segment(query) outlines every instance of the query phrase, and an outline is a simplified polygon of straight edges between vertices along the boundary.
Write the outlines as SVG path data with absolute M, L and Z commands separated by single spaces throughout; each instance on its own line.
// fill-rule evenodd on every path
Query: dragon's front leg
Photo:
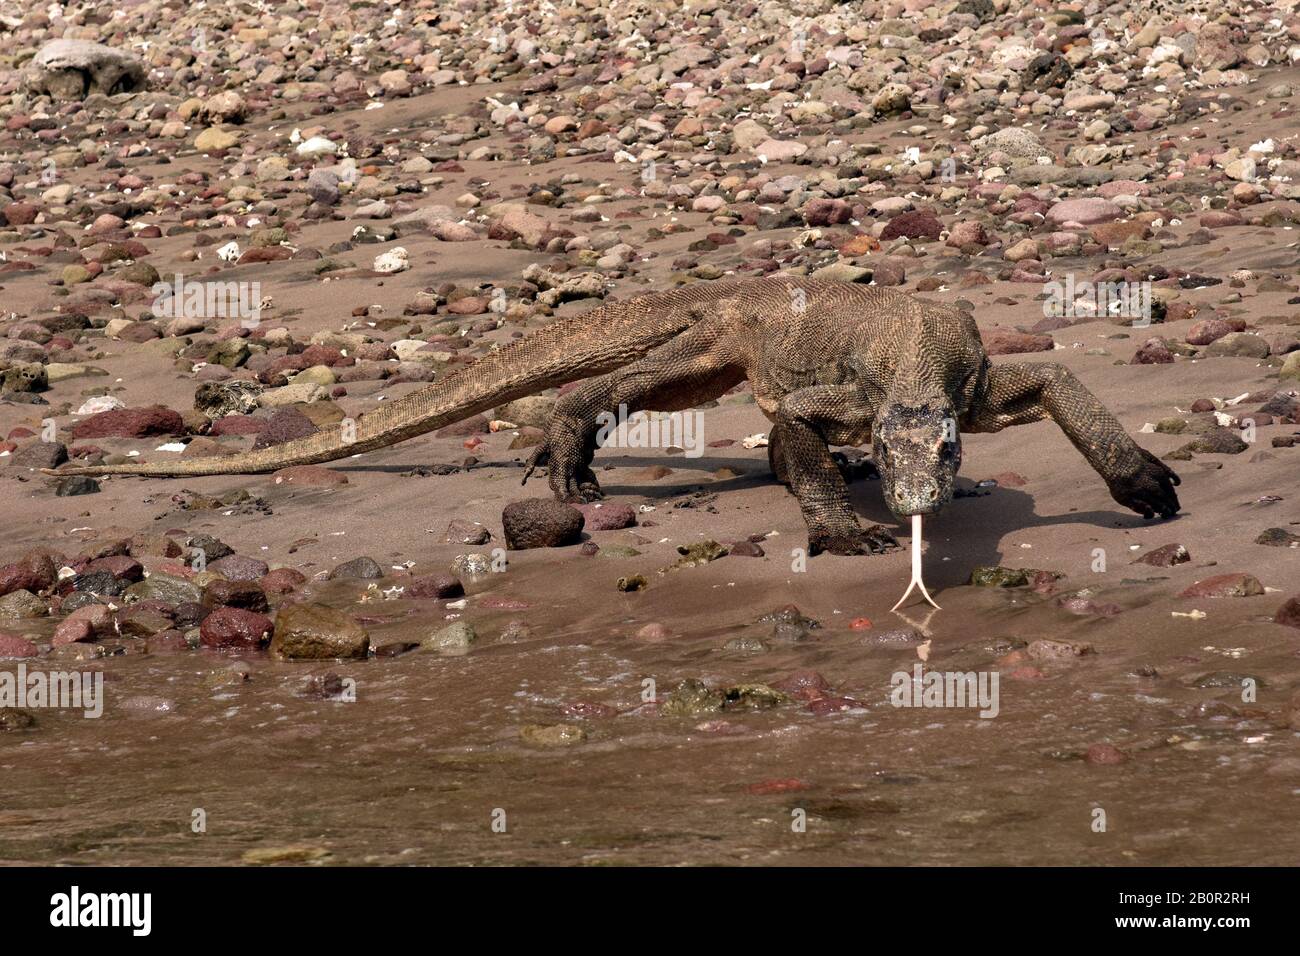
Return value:
M 1174 487 L 1181 482 L 1176 473 L 1131 438 L 1120 423 L 1068 369 L 1058 363 L 1009 363 L 990 368 L 986 397 L 971 413 L 965 430 L 973 432 L 995 432 L 1007 427 L 1051 418 L 1102 477 L 1116 501 L 1149 519 L 1158 514 L 1168 519 L 1181 508 Z

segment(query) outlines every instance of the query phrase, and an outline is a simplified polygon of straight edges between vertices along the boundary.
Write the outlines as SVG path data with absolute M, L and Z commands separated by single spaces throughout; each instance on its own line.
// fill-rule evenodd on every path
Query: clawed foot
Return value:
M 1149 519 L 1158 514 L 1164 518 L 1173 517 L 1181 508 L 1174 486 L 1181 484 L 1178 475 L 1148 451 L 1140 449 L 1144 462 L 1135 473 L 1108 483 L 1112 496 L 1117 502 Z
M 845 556 L 881 554 L 900 549 L 899 544 L 890 530 L 882 525 L 872 525 L 864 529 L 856 527 L 845 529 L 810 529 L 808 554 L 812 556 L 825 552 Z
M 569 503 L 587 503 L 602 500 L 604 496 L 594 473 L 588 465 L 575 460 L 573 456 L 565 456 L 563 461 L 554 460 L 549 442 L 542 442 L 530 457 L 522 483 L 526 483 L 538 467 L 549 467 L 549 484 L 557 500 Z

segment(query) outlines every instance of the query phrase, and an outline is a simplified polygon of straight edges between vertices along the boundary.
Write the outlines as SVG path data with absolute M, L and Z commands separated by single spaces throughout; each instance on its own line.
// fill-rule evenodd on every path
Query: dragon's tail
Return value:
M 57 475 L 92 475 L 192 476 L 272 472 L 289 466 L 327 462 L 395 444 L 545 389 L 617 369 L 645 355 L 714 311 L 710 303 L 668 292 L 607 305 L 584 314 L 560 320 L 523 339 L 491 353 L 434 384 L 381 407 L 352 422 L 274 446 L 225 457 L 209 457 L 169 462 L 90 466 L 67 465 L 45 473 Z

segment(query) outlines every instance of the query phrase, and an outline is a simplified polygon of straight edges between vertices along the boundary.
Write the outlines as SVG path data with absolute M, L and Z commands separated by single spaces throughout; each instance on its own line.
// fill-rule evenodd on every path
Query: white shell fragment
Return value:
M 374 258 L 373 269 L 376 273 L 391 274 L 408 270 L 410 266 L 409 255 L 405 247 L 396 247 Z
M 922 580 L 922 515 L 912 515 L 911 561 L 911 579 L 907 589 L 904 594 L 891 610 L 896 611 L 907 599 L 911 594 L 914 588 L 918 588 L 925 600 L 937 609 L 941 609 L 928 592 Z

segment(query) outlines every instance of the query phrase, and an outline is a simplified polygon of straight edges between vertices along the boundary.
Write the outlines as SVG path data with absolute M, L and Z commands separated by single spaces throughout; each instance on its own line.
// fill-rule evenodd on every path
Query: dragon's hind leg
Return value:
M 591 465 L 602 425 L 641 410 L 682 411 L 720 396 L 744 379 L 744 370 L 730 345 L 731 324 L 722 319 L 705 321 L 624 368 L 590 380 L 559 399 L 546 429 L 546 439 L 531 456 L 525 479 L 540 465 L 548 466 L 550 487 L 560 501 L 592 501 L 603 496 Z

